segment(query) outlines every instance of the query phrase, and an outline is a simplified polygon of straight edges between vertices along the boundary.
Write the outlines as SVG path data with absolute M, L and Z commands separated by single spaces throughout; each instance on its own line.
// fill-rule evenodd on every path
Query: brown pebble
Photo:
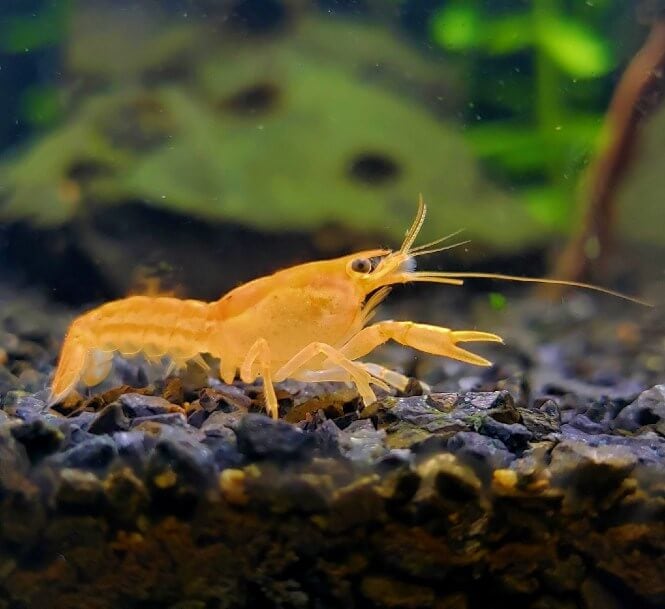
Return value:
M 154 477 L 154 482 L 157 487 L 163 489 L 172 487 L 176 485 L 177 481 L 177 475 L 171 470 L 167 470 Z
M 435 592 L 431 588 L 407 582 L 397 581 L 392 578 L 380 576 L 367 576 L 362 579 L 361 588 L 364 596 L 379 606 L 400 609 L 415 609 L 423 607 L 431 607 L 435 599 Z
M 246 493 L 245 486 L 245 482 L 246 476 L 244 471 L 239 469 L 226 469 L 221 472 L 219 478 L 219 485 L 222 495 L 226 501 L 234 505 L 246 505 L 249 499 Z
M 492 483 L 494 490 L 509 491 L 514 490 L 518 481 L 518 477 L 515 471 L 507 469 L 499 469 L 494 472 Z
M 184 392 L 182 382 L 179 378 L 170 378 L 167 382 L 162 395 L 164 399 L 174 404 L 182 405 L 184 398 Z

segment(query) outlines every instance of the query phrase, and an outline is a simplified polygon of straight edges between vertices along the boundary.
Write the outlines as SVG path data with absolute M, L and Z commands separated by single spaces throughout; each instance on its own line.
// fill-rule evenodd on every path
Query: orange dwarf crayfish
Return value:
M 207 367 L 201 353 L 207 353 L 220 360 L 220 378 L 231 384 L 238 373 L 242 382 L 252 382 L 259 377 L 263 380 L 266 407 L 271 416 L 278 417 L 278 404 L 273 384 L 289 378 L 308 382 L 341 381 L 354 383 L 365 405 L 376 401 L 372 385 L 404 390 L 409 379 L 403 375 L 375 364 L 358 361 L 380 345 L 390 340 L 427 353 L 448 357 L 479 366 L 490 366 L 489 360 L 460 347 L 459 343 L 478 341 L 503 342 L 496 334 L 470 330 L 457 330 L 409 321 L 383 321 L 367 326 L 377 306 L 388 296 L 391 285 L 415 282 L 461 285 L 464 278 L 487 278 L 564 284 L 593 289 L 623 297 L 617 292 L 582 283 L 494 274 L 415 271 L 416 257 L 453 247 L 438 247 L 447 237 L 414 248 L 414 243 L 425 219 L 426 207 L 421 196 L 417 214 L 399 250 L 377 249 L 363 251 L 339 258 L 301 264 L 252 281 L 231 291 L 219 300 L 211 303 L 167 297 L 133 296 L 104 304 L 76 318 L 67 331 L 51 389 L 51 404 L 60 401 L 70 393 L 81 379 L 88 387 L 99 383 L 109 374 L 114 353 L 129 356 L 142 354 L 154 362 L 168 356 L 176 370 L 192 360 Z

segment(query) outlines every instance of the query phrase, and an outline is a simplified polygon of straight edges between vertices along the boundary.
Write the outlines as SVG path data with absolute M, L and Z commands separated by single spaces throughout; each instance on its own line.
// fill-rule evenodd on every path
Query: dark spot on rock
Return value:
M 101 176 L 111 175 L 112 171 L 111 168 L 97 160 L 93 159 L 82 159 L 73 162 L 66 170 L 66 177 L 77 182 L 87 182 Z
M 153 86 L 166 83 L 175 83 L 185 80 L 191 76 L 192 71 L 191 67 L 192 59 L 183 54 L 180 54 L 166 59 L 157 66 L 148 68 L 142 73 L 141 78 L 142 82 L 148 86 Z
M 660 417 L 648 408 L 643 408 L 637 412 L 636 418 L 637 422 L 640 426 L 644 426 L 654 424 L 660 421 Z
M 356 156 L 349 165 L 348 174 L 353 180 L 366 185 L 379 186 L 383 185 L 392 181 L 398 177 L 400 173 L 400 168 L 398 164 L 387 155 L 377 152 L 364 152 Z
M 146 152 L 159 146 L 167 141 L 173 127 L 172 115 L 158 98 L 148 95 L 142 95 L 119 108 L 105 119 L 104 133 L 113 146 L 138 152 Z
M 239 116 L 252 116 L 264 114 L 274 109 L 278 102 L 280 97 L 280 89 L 276 84 L 269 82 L 264 82 L 251 85 L 239 91 L 221 102 L 221 107 L 230 111 Z

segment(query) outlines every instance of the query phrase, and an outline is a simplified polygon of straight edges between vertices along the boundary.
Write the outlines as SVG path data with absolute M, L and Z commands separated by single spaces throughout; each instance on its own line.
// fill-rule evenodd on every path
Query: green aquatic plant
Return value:
M 66 36 L 73 3 L 69 0 L 61 0 L 57 2 L 39 2 L 9 8 L 0 23 L 0 52 L 9 56 L 54 53 Z M 62 117 L 63 107 L 57 87 L 53 78 L 46 78 L 41 82 L 29 82 L 23 85 L 23 89 L 15 93 L 18 103 L 18 108 L 10 108 L 7 114 L 11 120 L 16 120 L 16 116 L 32 127 L 46 127 L 55 123 Z M 34 59 L 38 64 L 40 59 Z
M 499 311 L 505 309 L 507 304 L 507 300 L 506 296 L 501 293 L 497 292 L 490 292 L 488 295 L 488 299 L 490 306 L 493 310 Z
M 612 45 L 601 29 L 601 19 L 614 4 L 608 1 L 587 4 L 574 8 L 559 0 L 533 0 L 501 3 L 499 6 L 474 0 L 452 0 L 434 14 L 430 26 L 432 39 L 445 50 L 458 55 L 471 79 L 467 137 L 477 154 L 508 180 L 519 185 L 531 213 L 542 221 L 559 228 L 567 228 L 570 224 L 577 178 L 589 155 L 597 145 L 602 121 L 602 105 L 606 95 L 603 85 L 615 64 Z
M 42 48 L 57 45 L 62 41 L 67 31 L 68 18 L 71 10 L 71 3 L 67 0 L 61 0 L 57 2 L 42 2 L 38 8 L 32 6 L 13 11 L 10 9 L 9 15 L 5 17 L 0 25 L 0 50 L 7 53 L 23 53 Z

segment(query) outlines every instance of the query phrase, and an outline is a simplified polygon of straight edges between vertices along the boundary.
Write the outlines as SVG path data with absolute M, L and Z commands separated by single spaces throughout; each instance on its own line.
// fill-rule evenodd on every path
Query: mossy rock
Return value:
M 94 23 L 74 29 L 68 54 L 71 73 L 104 85 L 81 97 L 67 120 L 0 165 L 0 209 L 4 219 L 29 219 L 38 226 L 59 226 L 90 210 L 135 200 L 189 216 L 235 223 L 270 232 L 311 231 L 332 224 L 361 233 L 381 234 L 397 243 L 414 213 L 418 194 L 422 192 L 431 207 L 422 238 L 431 238 L 464 227 L 469 237 L 508 251 L 543 240 L 546 229 L 530 216 L 523 202 L 492 184 L 483 175 L 458 128 L 415 100 L 424 90 L 454 91 L 454 79 L 444 64 L 426 60 L 405 43 L 372 25 L 302 15 L 283 35 L 244 41 L 234 36 L 220 36 L 201 25 L 164 25 L 146 34 L 147 41 L 117 55 L 116 63 L 96 53 L 104 47 L 92 34 Z M 103 40 L 125 40 L 117 31 L 124 21 L 105 19 L 105 26 L 117 29 Z

